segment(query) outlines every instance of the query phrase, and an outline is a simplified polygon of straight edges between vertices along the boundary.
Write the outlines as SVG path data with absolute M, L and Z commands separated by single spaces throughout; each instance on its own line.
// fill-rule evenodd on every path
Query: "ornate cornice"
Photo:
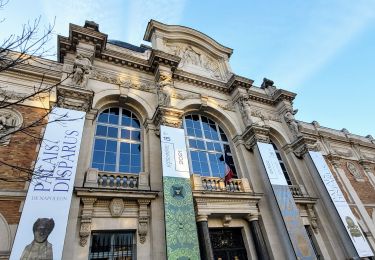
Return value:
M 318 150 L 317 141 L 315 138 L 313 138 L 305 136 L 301 136 L 291 144 L 291 146 L 296 157 L 302 159 L 304 155 L 310 151 L 316 151 Z
M 152 50 L 149 61 L 149 64 L 154 70 L 158 65 L 162 64 L 171 67 L 173 70 L 177 68 L 179 63 L 181 59 L 180 57 L 158 50 Z
M 64 57 L 67 52 L 74 51 L 76 50 L 76 45 L 80 42 L 78 41 L 83 41 L 95 45 L 95 52 L 97 56 L 104 50 L 106 45 L 108 35 L 98 31 L 98 25 L 91 22 L 86 21 L 84 26 L 82 27 L 78 25 L 72 24 L 69 25 L 69 37 L 58 36 L 58 61 L 62 63 L 64 62 Z
M 242 135 L 242 139 L 243 139 L 245 143 L 245 147 L 249 150 L 252 150 L 253 146 L 258 142 L 269 143 L 270 141 L 269 134 L 271 129 L 267 126 L 261 126 L 253 124 L 249 126 L 248 126 L 245 131 Z
M 228 92 L 231 93 L 232 93 L 234 89 L 241 87 L 247 90 L 248 88 L 249 90 L 254 81 L 250 79 L 233 74 L 227 83 Z

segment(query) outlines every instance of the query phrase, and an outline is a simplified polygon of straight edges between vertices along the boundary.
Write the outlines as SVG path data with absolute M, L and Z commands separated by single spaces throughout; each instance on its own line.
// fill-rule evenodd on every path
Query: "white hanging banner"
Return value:
M 83 129 L 85 118 L 85 112 L 78 111 L 60 108 L 54 108 L 50 114 L 35 166 L 33 174 L 27 194 L 12 250 L 10 260 L 20 260 L 37 259 L 50 260 L 54 259 L 58 260 L 62 259 L 62 255 L 71 201 Z
M 374 256 L 374 255 L 370 247 L 359 226 L 357 221 L 350 208 L 343 194 L 331 172 L 324 158 L 320 152 L 309 151 L 309 153 L 322 180 L 333 202 L 335 207 L 338 212 L 342 222 L 344 225 L 360 257 Z
M 301 219 L 299 211 L 282 170 L 279 161 L 272 145 L 267 143 L 257 142 L 257 144 L 261 157 L 275 197 L 283 219 L 297 259 L 304 260 L 315 260 L 317 259 Z

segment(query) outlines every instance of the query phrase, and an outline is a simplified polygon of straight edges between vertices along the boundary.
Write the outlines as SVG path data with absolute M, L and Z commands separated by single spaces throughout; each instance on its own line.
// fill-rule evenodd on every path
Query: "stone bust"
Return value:
M 43 218 L 38 218 L 35 222 L 33 226 L 34 240 L 30 244 L 26 246 L 22 253 L 21 260 L 53 260 L 52 244 L 47 241 L 48 237 L 54 228 L 55 224 L 53 219 Z

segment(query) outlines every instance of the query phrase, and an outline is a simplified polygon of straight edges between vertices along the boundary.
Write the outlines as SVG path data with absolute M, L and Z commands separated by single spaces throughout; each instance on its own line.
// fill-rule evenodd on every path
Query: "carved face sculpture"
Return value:
M 52 231 L 54 227 L 55 224 L 53 219 L 41 218 L 40 218 L 34 223 L 33 228 L 34 236 L 34 240 L 39 243 L 42 243 L 46 241 L 49 235 Z

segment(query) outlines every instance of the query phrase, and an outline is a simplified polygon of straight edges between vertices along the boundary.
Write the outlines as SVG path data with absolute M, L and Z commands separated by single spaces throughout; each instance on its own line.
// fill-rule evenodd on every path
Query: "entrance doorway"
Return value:
M 215 260 L 247 260 L 247 253 L 244 244 L 242 236 L 241 228 L 213 228 L 209 230 L 210 234 L 210 238 L 212 245 L 214 257 Z

